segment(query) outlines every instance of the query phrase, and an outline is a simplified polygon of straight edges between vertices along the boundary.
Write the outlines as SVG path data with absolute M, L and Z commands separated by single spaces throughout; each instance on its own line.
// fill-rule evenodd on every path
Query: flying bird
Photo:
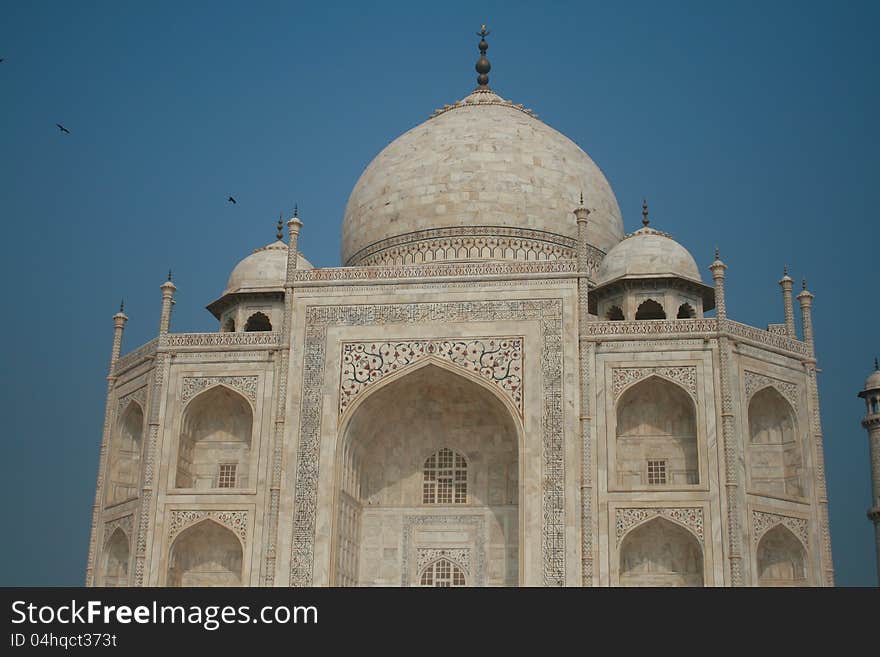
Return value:
M 235 204 L 238 202 L 231 196 L 228 197 L 228 202 L 233 203 L 231 204 Z
M 70 134 L 70 131 L 64 127 L 64 126 L 59 123 L 56 124 L 56 125 L 62 133 L 65 133 Z

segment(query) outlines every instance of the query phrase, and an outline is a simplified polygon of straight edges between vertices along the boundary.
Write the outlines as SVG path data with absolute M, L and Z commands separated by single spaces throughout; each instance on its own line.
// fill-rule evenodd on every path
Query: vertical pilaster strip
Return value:
M 715 261 L 710 265 L 715 285 L 716 314 L 718 321 L 719 378 L 720 382 L 723 450 L 724 457 L 725 487 L 727 511 L 728 555 L 731 586 L 740 586 L 744 585 L 742 564 L 738 464 L 731 384 L 730 346 L 725 335 L 726 305 L 724 282 L 726 266 L 720 259 L 716 248 Z
M 586 327 L 589 317 L 589 246 L 587 240 L 587 232 L 589 209 L 580 206 L 574 212 L 577 219 L 578 231 L 577 259 L 578 265 L 578 328 L 580 407 L 580 416 L 579 425 L 582 449 L 581 472 L 581 586 L 593 586 L 593 500 L 594 496 L 592 475 L 593 467 L 591 397 L 592 391 L 591 378 L 594 344 L 588 337 Z
M 173 303 L 173 297 L 176 287 L 171 280 L 171 272 L 169 271 L 168 280 L 161 285 L 162 301 L 158 342 L 148 402 L 148 440 L 143 473 L 140 512 L 137 530 L 137 540 L 135 552 L 135 586 L 144 586 L 147 537 L 149 533 L 154 502 L 153 497 L 155 473 L 155 465 L 160 424 L 160 411 L 164 394 L 170 360 L 170 355 L 162 351 L 167 345 L 167 336 L 170 329 L 170 322 Z
M 834 580 L 830 533 L 827 491 L 825 471 L 823 439 L 819 407 L 819 401 L 813 325 L 811 311 L 814 295 L 808 291 L 804 279 L 802 291 L 796 296 L 801 308 L 803 340 L 807 344 L 810 356 L 804 363 L 810 400 L 810 419 L 816 478 L 816 496 L 818 504 L 821 543 L 820 550 L 823 583 L 827 586 L 833 586 Z
M 170 361 L 168 354 L 158 351 L 155 359 L 148 403 L 149 420 L 148 427 L 148 441 L 143 473 L 140 512 L 135 553 L 135 586 L 145 586 L 145 567 L 147 536 L 150 528 L 152 511 L 156 456 L 160 423 L 160 412 L 161 402 L 167 377 L 167 368 Z M 158 350 L 164 346 L 163 336 L 160 336 Z
M 121 351 L 121 347 L 125 324 L 128 319 L 120 306 L 120 311 L 113 316 L 114 326 L 114 333 L 107 379 L 108 383 L 106 397 L 104 422 L 100 449 L 99 462 L 92 518 L 86 574 L 85 586 L 94 586 L 95 580 L 95 563 L 100 515 L 102 509 L 104 478 L 112 431 L 111 428 L 115 396 L 114 392 L 116 380 L 114 370 Z
M 268 518 L 268 538 L 263 575 L 263 585 L 274 586 L 277 556 L 277 544 L 284 437 L 287 406 L 288 371 L 292 344 L 293 294 L 294 274 L 297 268 L 298 252 L 298 237 L 303 224 L 294 211 L 294 217 L 287 222 L 289 235 L 284 301 L 281 344 L 275 388 L 275 408 L 271 479 Z
M 805 363 L 808 390 L 810 397 L 810 419 L 815 466 L 816 497 L 818 505 L 821 545 L 820 544 L 823 583 L 827 586 L 834 586 L 834 577 L 830 533 L 827 490 L 826 483 L 823 440 L 819 408 L 816 362 L 812 360 Z

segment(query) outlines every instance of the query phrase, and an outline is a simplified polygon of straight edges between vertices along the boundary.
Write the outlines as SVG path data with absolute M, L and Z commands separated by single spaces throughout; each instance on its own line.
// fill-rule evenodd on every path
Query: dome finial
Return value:
M 802 281 L 802 290 L 806 291 L 807 289 L 807 283 L 806 278 L 803 278 Z
M 648 207 L 647 202 L 645 198 L 643 198 L 642 211 L 642 220 L 643 226 L 648 226 L 649 224 L 648 211 Z
M 293 213 L 294 218 L 298 218 L 298 206 L 299 205 L 295 204 L 294 209 L 294 215 Z
M 580 206 L 583 206 L 584 203 L 583 192 L 580 192 Z
M 283 221 L 282 219 L 283 213 L 279 213 L 279 216 L 276 227 L 276 239 L 280 241 L 283 239 Z
M 124 312 L 124 299 L 125 298 L 121 299 L 119 312 L 122 313 Z M 875 358 L 875 362 L 876 364 L 876 360 Z
M 874 359 L 874 363 L 875 371 L 880 371 L 880 362 L 878 362 L 878 357 L 875 357 Z
M 170 282 L 172 281 L 172 270 L 170 269 L 168 270 L 167 281 Z
M 718 246 L 716 245 L 714 250 L 715 258 L 716 261 L 719 260 L 720 256 L 720 252 Z
M 486 56 L 486 52 L 488 48 L 488 44 L 484 38 L 490 34 L 490 32 L 483 23 L 480 31 L 476 34 L 482 38 L 478 46 L 480 53 L 480 57 L 477 62 L 475 68 L 479 75 L 477 79 L 479 89 L 489 89 L 488 85 L 489 79 L 488 74 L 491 69 L 490 63 Z

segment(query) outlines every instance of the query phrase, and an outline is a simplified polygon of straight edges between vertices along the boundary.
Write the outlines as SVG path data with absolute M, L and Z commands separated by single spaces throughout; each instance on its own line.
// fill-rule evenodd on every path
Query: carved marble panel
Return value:
M 116 417 L 118 418 L 123 411 L 127 408 L 130 402 L 135 401 L 140 405 L 141 410 L 145 412 L 146 406 L 147 387 L 145 385 L 123 396 L 118 399 Z
M 423 562 L 421 556 L 417 552 L 417 564 L 412 564 L 410 557 L 414 528 L 429 525 L 450 525 L 455 526 L 468 525 L 473 527 L 474 539 L 475 562 L 471 571 L 470 555 L 467 556 L 467 564 L 457 562 L 467 569 L 468 574 L 473 574 L 475 586 L 483 586 L 486 582 L 486 566 L 485 562 L 486 542 L 485 518 L 475 515 L 421 515 L 404 517 L 402 529 L 402 547 L 401 586 L 409 586 L 413 565 L 416 567 L 416 572 L 433 559 Z M 429 549 L 425 552 L 436 551 L 442 551 Z M 467 548 L 460 550 L 469 553 Z
M 797 385 L 793 383 L 754 372 L 746 370 L 744 372 L 744 378 L 746 394 L 746 402 L 748 402 L 755 393 L 768 386 L 772 386 L 786 398 L 792 406 L 792 408 L 798 408 L 799 393 Z
M 619 545 L 625 535 L 635 526 L 655 517 L 663 517 L 674 521 L 688 528 L 699 540 L 702 545 L 704 538 L 704 518 L 703 509 L 699 507 L 648 507 L 634 508 L 617 508 L 616 513 L 616 532 L 617 544 Z
M 461 567 L 466 574 L 470 574 L 471 551 L 467 548 L 417 548 L 417 572 L 421 572 L 425 566 L 441 558 L 448 559 Z
M 258 376 L 219 376 L 217 377 L 184 377 L 182 380 L 181 401 L 185 403 L 202 391 L 214 385 L 221 384 L 240 392 L 251 401 L 252 405 L 256 403 L 257 386 Z
M 753 535 L 753 540 L 756 545 L 767 531 L 775 526 L 780 524 L 786 527 L 799 538 L 805 547 L 809 545 L 808 528 L 808 521 L 802 518 L 761 511 L 753 510 L 752 513 Z
M 246 543 L 248 531 L 248 511 L 240 510 L 234 511 L 212 510 L 171 510 L 168 534 L 168 544 L 172 543 L 174 539 L 181 531 L 206 519 L 212 520 L 232 531 L 241 539 L 242 543 Z
M 107 543 L 115 530 L 118 528 L 122 530 L 130 542 L 132 538 L 133 522 L 133 514 L 130 514 L 104 522 L 102 545 L 106 547 Z
M 342 415 L 354 399 L 370 385 L 388 374 L 399 371 L 427 357 L 439 358 L 478 375 L 495 386 L 507 396 L 522 415 L 523 359 L 523 337 L 493 337 L 468 340 L 447 339 L 429 340 L 401 340 L 381 342 L 347 342 L 342 345 L 342 351 L 338 414 Z
M 612 369 L 612 381 L 615 401 L 622 392 L 633 383 L 655 375 L 678 383 L 690 393 L 692 397 L 697 398 L 696 366 L 686 366 L 668 367 L 663 366 L 659 367 L 648 367 L 634 368 L 628 367 Z

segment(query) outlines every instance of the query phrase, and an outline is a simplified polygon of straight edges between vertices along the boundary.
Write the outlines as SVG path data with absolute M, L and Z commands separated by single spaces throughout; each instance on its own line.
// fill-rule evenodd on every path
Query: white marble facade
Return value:
M 393 142 L 369 165 L 351 195 L 343 227 L 345 267 L 314 269 L 298 251 L 299 217 L 289 220 L 290 239 L 258 249 L 235 268 L 222 296 L 208 307 L 218 321 L 217 333 L 181 334 L 169 330 L 174 283 L 162 285 L 162 322 L 157 338 L 120 358 L 125 314 L 117 316 L 87 575 L 88 585 L 397 586 L 652 586 L 831 585 L 833 580 L 809 292 L 799 294 L 804 337 L 795 335 L 790 278 L 782 279 L 784 323 L 759 330 L 728 319 L 723 290 L 725 267 L 719 260 L 699 266 L 687 250 L 644 218 L 644 228 L 626 236 L 614 194 L 600 170 L 580 148 L 527 111 L 482 87 Z

